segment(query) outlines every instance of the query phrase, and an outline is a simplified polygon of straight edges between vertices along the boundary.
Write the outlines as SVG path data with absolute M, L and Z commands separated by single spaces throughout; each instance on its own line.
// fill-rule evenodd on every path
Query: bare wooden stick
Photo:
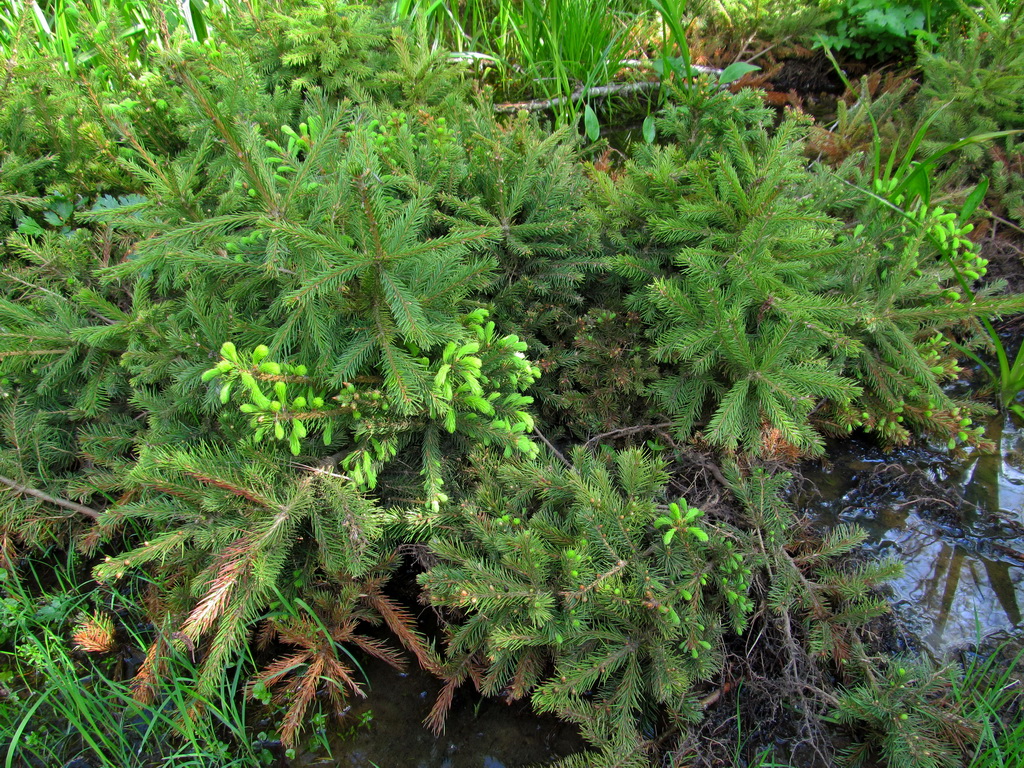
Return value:
M 596 435 L 592 437 L 585 443 L 585 448 L 589 448 L 604 439 L 611 437 L 623 436 L 644 431 L 657 431 L 665 429 L 672 426 L 671 422 L 648 425 L 641 425 L 617 429 Z
M 42 491 L 24 485 L 4 476 L 0 475 L 0 482 L 20 494 L 30 496 L 66 509 L 77 512 L 96 521 L 100 516 L 100 512 L 90 507 L 68 500 L 52 496 Z
M 602 98 L 606 96 L 653 90 L 661 86 L 661 81 L 641 81 L 629 83 L 616 83 L 588 88 L 580 87 L 568 96 L 563 96 L 519 102 L 498 104 L 494 106 L 494 111 L 500 114 L 514 113 L 520 111 L 539 111 L 556 108 L 566 103 L 574 103 L 591 98 Z M 654 60 L 642 59 L 627 59 L 619 62 L 622 67 L 654 69 Z M 699 74 L 721 75 L 722 69 L 691 64 L 689 68 L 691 72 Z M 459 54 L 466 60 L 476 61 L 486 56 L 478 53 Z
M 560 451 L 534 426 L 534 434 L 541 439 L 552 452 L 567 468 L 572 469 L 572 465 Z
M 661 61 L 660 57 L 656 59 L 624 59 L 619 62 L 620 66 L 624 67 L 637 68 L 654 69 L 655 62 Z M 700 65 L 690 64 L 690 70 L 699 74 L 703 74 L 720 75 L 723 71 L 722 69 Z
M 695 458 L 697 462 L 702 468 L 707 470 L 723 488 L 731 488 L 719 467 L 711 460 L 693 451 L 688 452 Z
M 494 105 L 494 111 L 500 114 L 514 113 L 520 111 L 540 111 L 548 109 L 553 109 L 565 103 L 575 103 L 587 98 L 595 98 L 618 94 L 649 91 L 660 87 L 660 82 L 654 81 L 643 81 L 639 82 L 614 84 L 590 88 L 579 88 L 566 98 L 561 96 L 548 99 Z

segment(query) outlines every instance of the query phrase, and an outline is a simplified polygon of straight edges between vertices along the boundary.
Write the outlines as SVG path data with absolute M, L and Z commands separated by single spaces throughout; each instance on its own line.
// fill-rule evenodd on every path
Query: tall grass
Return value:
M 3 621 L 8 641 L 0 651 L 0 668 L 6 681 L 6 700 L 0 708 L 0 766 L 7 768 L 36 765 L 57 767 L 79 758 L 92 765 L 122 768 L 150 768 L 154 766 L 248 768 L 264 764 L 259 751 L 246 737 L 246 700 L 242 691 L 247 671 L 242 664 L 232 671 L 216 697 L 202 697 L 195 686 L 196 668 L 187 650 L 167 654 L 167 682 L 150 705 L 137 700 L 123 670 L 130 649 L 145 648 L 152 639 L 135 629 L 129 621 L 122 621 L 114 658 L 96 660 L 72 651 L 67 632 L 75 618 L 86 614 L 91 595 L 79 591 L 71 568 L 57 570 L 57 583 L 42 592 L 36 572 L 26 573 L 26 585 L 13 573 L 0 570 L 0 581 L 6 594 L 3 603 Z M 114 592 L 102 594 L 103 609 L 127 618 L 139 596 L 127 597 Z
M 981 660 L 975 658 L 967 664 L 963 681 L 954 691 L 954 696 L 971 699 L 976 708 L 977 720 L 983 723 L 979 740 L 969 763 L 972 768 L 1019 768 L 1024 765 L 1024 657 L 1024 648 L 1011 656 L 1005 645 Z
M 627 45 L 625 22 L 610 10 L 606 0 L 524 0 L 520 8 L 510 4 L 512 24 L 520 50 L 523 65 L 540 77 L 554 73 L 564 73 L 565 77 L 578 82 L 608 82 L 618 69 Z
M 537 90 L 550 100 L 563 97 L 554 110 L 558 123 L 569 124 L 577 122 L 581 113 L 580 102 L 567 99 L 577 88 L 586 89 L 612 81 L 629 46 L 626 25 L 620 17 L 610 11 L 606 0 L 524 0 L 520 8 L 510 5 L 512 25 L 520 57 L 520 65 Z
M 141 60 L 148 48 L 164 48 L 179 29 L 194 41 L 204 41 L 208 34 L 208 16 L 214 7 L 226 13 L 248 0 L 188 0 L 180 5 L 174 0 L 151 2 L 147 0 L 0 0 L 0 52 L 9 59 L 17 46 L 22 56 L 29 49 L 56 58 L 74 75 L 83 67 L 87 68 L 97 55 L 95 48 L 97 32 L 116 34 L 123 42 L 127 42 L 134 57 Z
M 397 18 L 422 20 L 434 42 L 459 52 L 472 51 L 488 54 L 540 80 L 558 79 L 560 74 L 577 83 L 609 78 L 616 70 L 626 43 L 627 19 L 637 15 L 624 13 L 606 0 L 489 0 L 397 0 L 395 11 Z
M 397 0 L 394 7 L 396 17 L 403 20 L 418 19 L 423 23 L 433 43 L 438 44 L 457 52 L 471 51 L 497 53 L 501 58 L 511 52 L 507 47 L 513 40 L 510 13 L 512 9 L 511 3 L 500 0 L 467 0 L 452 2 L 448 0 Z
M 548 100 L 559 124 L 575 124 L 586 108 L 589 120 L 595 118 L 588 102 L 588 92 L 593 87 L 612 83 L 622 68 L 622 63 L 630 50 L 652 43 L 659 48 L 662 78 L 674 73 L 682 77 L 689 71 L 689 50 L 683 32 L 687 0 L 462 0 L 397 0 L 395 11 L 397 18 L 420 20 L 434 43 L 464 54 L 470 52 L 491 62 L 499 71 L 506 86 L 515 82 L 532 97 Z M 631 38 L 638 27 L 653 29 L 660 25 L 663 35 L 660 41 L 638 41 Z M 655 19 L 657 24 L 643 24 L 646 19 Z M 514 84 L 507 92 L 518 90 Z

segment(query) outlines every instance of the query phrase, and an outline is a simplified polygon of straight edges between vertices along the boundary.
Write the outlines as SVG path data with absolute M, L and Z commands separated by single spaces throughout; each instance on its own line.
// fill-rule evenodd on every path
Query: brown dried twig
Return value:
M 71 511 L 77 512 L 94 520 L 99 520 L 100 512 L 88 506 L 62 498 L 52 496 L 40 490 L 24 485 L 4 476 L 0 476 L 0 483 L 7 486 L 20 494 L 33 497 Z

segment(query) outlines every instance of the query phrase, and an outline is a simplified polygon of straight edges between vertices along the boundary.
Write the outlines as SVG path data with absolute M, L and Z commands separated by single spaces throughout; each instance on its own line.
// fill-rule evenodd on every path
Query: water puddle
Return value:
M 370 683 L 367 700 L 353 702 L 349 723 L 367 722 L 367 726 L 350 728 L 348 733 L 331 733 L 331 757 L 325 757 L 322 751 L 301 756 L 293 764 L 307 768 L 396 768 L 508 768 L 547 763 L 581 750 L 586 746 L 574 727 L 551 716 L 537 716 L 526 701 L 509 705 L 495 699 L 481 699 L 468 684 L 458 691 L 442 737 L 436 738 L 422 723 L 434 702 L 441 685 L 437 680 L 418 669 L 400 672 L 382 663 L 371 662 L 363 665 Z
M 913 637 L 907 639 L 908 645 L 923 643 L 936 653 L 1021 629 L 1024 600 L 1024 430 L 998 421 L 990 426 L 989 437 L 1001 447 L 997 454 L 976 454 L 959 463 L 938 452 L 908 450 L 886 454 L 869 442 L 846 441 L 830 446 L 828 464 L 803 467 L 807 491 L 797 495 L 797 501 L 821 528 L 850 521 L 864 527 L 869 535 L 868 548 L 876 554 L 901 559 L 906 572 L 891 583 L 893 603 Z M 441 686 L 434 678 L 417 669 L 402 673 L 374 661 L 364 665 L 371 685 L 367 701 L 353 701 L 350 723 L 369 722 L 331 735 L 331 756 L 321 750 L 302 755 L 292 764 L 309 768 L 506 768 L 547 763 L 585 748 L 574 727 L 549 716 L 536 716 L 527 703 L 509 704 L 477 696 L 468 684 L 458 693 L 443 736 L 435 738 L 422 724 Z
M 989 425 L 988 435 L 999 447 L 999 453 L 975 454 L 960 462 L 926 451 L 906 451 L 887 454 L 866 443 L 849 442 L 832 446 L 827 467 L 806 467 L 804 474 L 822 496 L 805 507 L 820 526 L 852 521 L 868 531 L 870 548 L 880 555 L 894 557 L 904 562 L 905 574 L 891 583 L 894 604 L 909 630 L 936 654 L 984 638 L 1021 630 L 1024 584 L 1024 430 L 998 420 Z

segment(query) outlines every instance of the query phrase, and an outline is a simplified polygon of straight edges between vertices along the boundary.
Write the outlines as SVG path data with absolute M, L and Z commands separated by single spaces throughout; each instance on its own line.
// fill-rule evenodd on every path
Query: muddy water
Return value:
M 443 735 L 437 739 L 422 724 L 437 696 L 440 686 L 435 679 L 419 670 L 399 672 L 381 663 L 363 665 L 371 685 L 367 700 L 353 703 L 350 724 L 372 716 L 367 725 L 331 735 L 331 756 L 325 756 L 322 750 L 300 757 L 296 764 L 308 768 L 506 768 L 547 763 L 586 748 L 575 728 L 553 717 L 533 715 L 528 703 L 507 704 L 493 699 L 482 700 L 468 684 L 457 694 Z
M 1024 429 L 997 420 L 990 425 L 988 435 L 999 447 L 999 452 L 952 460 L 941 451 L 906 451 L 886 454 L 867 442 L 847 441 L 830 446 L 828 464 L 803 467 L 804 489 L 795 499 L 822 529 L 842 522 L 856 522 L 869 533 L 868 550 L 903 561 L 905 573 L 891 583 L 893 603 L 907 629 L 906 645 L 912 649 L 924 644 L 937 654 L 978 640 L 1021 631 L 1024 602 Z M 327 768 L 506 768 L 547 763 L 585 747 L 573 728 L 552 717 L 536 717 L 527 705 L 480 699 L 468 685 L 457 695 L 444 736 L 436 739 L 422 724 L 440 688 L 437 682 L 420 670 L 401 674 L 380 663 L 365 667 L 371 685 L 367 701 L 353 703 L 351 723 L 372 714 L 368 726 L 333 735 L 330 758 L 319 751 L 300 757 L 296 765 Z
M 821 498 L 807 503 L 807 510 L 823 527 L 845 521 L 856 523 L 869 532 L 869 548 L 881 555 L 895 557 L 904 562 L 905 574 L 891 583 L 894 606 L 914 638 L 938 653 L 979 640 L 1021 631 L 1024 598 L 1024 430 L 998 419 L 989 425 L 988 435 L 999 447 L 998 453 L 976 454 L 963 461 L 953 461 L 941 454 L 921 451 L 886 454 L 869 445 L 851 442 L 835 446 L 830 455 L 830 466 L 810 467 L 804 474 L 817 488 Z

